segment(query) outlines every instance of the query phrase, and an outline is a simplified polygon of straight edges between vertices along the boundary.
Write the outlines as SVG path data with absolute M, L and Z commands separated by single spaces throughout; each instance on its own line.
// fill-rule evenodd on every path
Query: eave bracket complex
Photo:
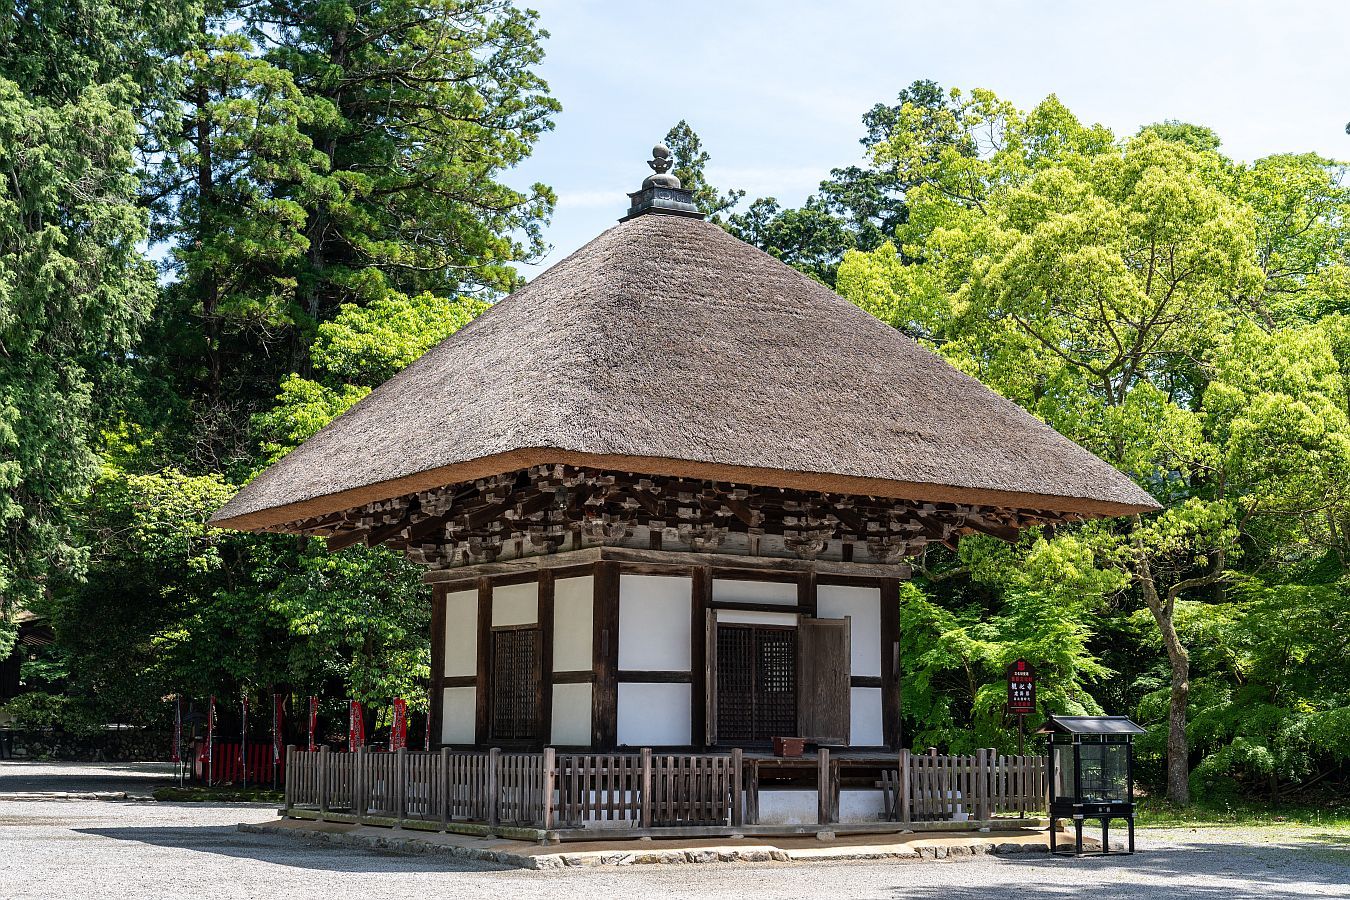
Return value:
M 921 551 L 930 542 L 953 546 L 965 534 L 980 533 L 1014 541 L 1022 529 L 1077 519 L 1073 514 L 961 504 L 908 501 L 616 472 L 563 465 L 540 466 L 377 502 L 332 514 L 278 525 L 271 530 L 325 537 L 333 551 L 355 544 L 384 545 L 403 551 L 410 561 L 440 569 L 598 546 L 892 564 Z

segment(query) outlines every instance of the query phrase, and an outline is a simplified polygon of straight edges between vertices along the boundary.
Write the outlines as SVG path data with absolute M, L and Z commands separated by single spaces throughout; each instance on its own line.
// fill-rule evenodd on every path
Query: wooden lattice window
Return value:
M 775 736 L 793 736 L 797 729 L 797 642 L 795 629 L 788 627 L 718 624 L 716 641 L 716 691 L 717 739 L 719 743 L 743 745 L 765 743 Z
M 501 741 L 533 741 L 537 735 L 538 708 L 537 691 L 539 683 L 540 631 L 537 626 L 497 629 L 493 631 L 491 701 L 492 740 Z

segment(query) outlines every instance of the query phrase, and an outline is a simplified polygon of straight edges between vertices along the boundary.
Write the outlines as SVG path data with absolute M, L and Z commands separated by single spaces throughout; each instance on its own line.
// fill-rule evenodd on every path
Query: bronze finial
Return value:
M 679 189 L 681 185 L 680 179 L 669 172 L 674 163 L 673 152 L 663 143 L 659 143 L 652 150 L 653 158 L 647 162 L 654 174 L 646 178 L 642 185 L 643 189 L 655 187 Z
M 679 178 L 670 172 L 675 162 L 673 153 L 663 142 L 653 148 L 652 159 L 647 162 L 654 173 L 645 179 L 640 190 L 629 194 L 630 204 L 627 215 L 619 221 L 626 221 L 647 212 L 703 219 L 691 191 L 683 189 Z

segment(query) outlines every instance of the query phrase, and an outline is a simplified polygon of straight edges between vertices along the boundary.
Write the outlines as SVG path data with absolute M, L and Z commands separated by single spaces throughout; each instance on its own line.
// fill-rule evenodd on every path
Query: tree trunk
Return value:
M 1169 704 L 1167 754 L 1167 799 L 1176 806 L 1189 806 L 1189 751 L 1186 726 L 1189 691 L 1189 654 L 1177 635 L 1174 622 L 1175 590 L 1170 591 L 1165 601 L 1158 593 L 1149 561 L 1138 530 L 1141 526 L 1140 517 L 1135 516 L 1137 572 L 1145 600 L 1159 627 L 1171 668 L 1171 686 Z

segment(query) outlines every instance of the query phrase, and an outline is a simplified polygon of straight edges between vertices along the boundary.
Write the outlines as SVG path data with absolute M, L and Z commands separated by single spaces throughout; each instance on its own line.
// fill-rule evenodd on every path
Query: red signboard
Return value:
M 397 697 L 393 702 L 393 718 L 391 728 L 389 748 L 393 752 L 407 747 L 407 709 L 406 700 Z
M 1034 668 L 1024 660 L 1020 659 L 1007 666 L 1007 705 L 1009 714 L 1020 716 L 1032 714 L 1036 712 L 1036 685 Z
M 273 701 L 272 730 L 272 753 L 274 770 L 278 767 L 283 754 L 284 706 L 284 695 L 275 692 L 272 696 Z
M 364 721 L 364 712 L 361 702 L 353 700 L 349 702 L 349 717 L 348 750 L 353 752 L 360 748 L 364 748 L 366 744 Z
M 174 701 L 175 711 L 175 716 L 173 732 L 173 741 L 171 762 L 178 763 L 182 762 L 183 727 L 182 704 L 182 698 L 176 696 Z

